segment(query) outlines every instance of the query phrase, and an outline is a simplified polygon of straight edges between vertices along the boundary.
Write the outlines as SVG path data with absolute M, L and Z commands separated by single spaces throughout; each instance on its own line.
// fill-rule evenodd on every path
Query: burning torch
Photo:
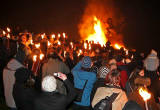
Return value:
M 146 110 L 150 110 L 148 108 L 147 99 L 148 101 L 151 97 L 151 94 L 147 92 L 148 91 L 142 88 L 140 88 L 139 91 L 139 93 L 143 99 L 145 103 L 145 106 Z

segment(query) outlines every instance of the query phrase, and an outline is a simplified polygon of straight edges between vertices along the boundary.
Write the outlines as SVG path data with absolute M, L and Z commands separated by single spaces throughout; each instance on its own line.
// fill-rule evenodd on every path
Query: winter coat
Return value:
M 128 100 L 126 95 L 124 91 L 122 91 L 122 89 L 115 88 L 105 87 L 101 87 L 99 88 L 98 88 L 92 102 L 92 106 L 93 108 L 96 104 L 107 96 L 110 96 L 114 93 L 119 93 L 119 94 L 115 100 L 112 104 L 112 110 L 122 110 L 125 104 Z
M 88 81 L 84 90 L 83 93 L 81 102 L 73 102 L 76 104 L 82 106 L 90 106 L 90 96 L 93 86 L 94 82 L 95 84 L 96 78 L 96 74 L 93 72 L 88 72 L 81 69 L 82 62 L 81 61 L 72 69 L 72 73 L 74 77 L 74 87 L 79 89 L 83 89 L 83 85 L 84 86 L 86 81 L 88 80 Z
M 105 79 L 103 78 L 98 78 L 96 82 L 94 84 L 91 94 L 91 103 L 97 90 L 97 88 L 101 87 L 105 87 Z
M 145 70 L 152 71 L 156 71 L 159 65 L 159 59 L 156 54 L 152 53 L 153 54 L 149 54 L 148 56 L 144 61 L 144 67 L 147 69 Z
M 58 59 L 55 59 L 49 58 L 48 62 L 43 64 L 42 69 L 42 78 L 46 76 L 54 73 L 55 72 L 61 72 L 65 74 L 68 74 L 70 71 L 67 65 Z M 57 90 L 61 93 L 66 94 L 66 89 L 62 81 L 58 79 L 57 80 Z
M 56 92 L 43 92 L 35 99 L 34 104 L 34 110 L 65 110 L 67 106 L 68 105 L 69 105 L 76 95 L 75 93 L 76 93 L 72 85 L 69 81 L 68 79 L 63 82 L 66 84 L 68 90 L 68 94 L 66 95 L 61 94 Z
M 11 59 L 4 70 L 3 71 L 3 78 L 4 88 L 5 98 L 7 106 L 12 108 L 16 108 L 15 102 L 13 98 L 12 91 L 13 93 L 13 86 L 15 82 L 15 76 L 14 76 L 16 69 L 21 68 L 19 67 L 24 67 L 24 65 L 23 65 L 15 59 Z

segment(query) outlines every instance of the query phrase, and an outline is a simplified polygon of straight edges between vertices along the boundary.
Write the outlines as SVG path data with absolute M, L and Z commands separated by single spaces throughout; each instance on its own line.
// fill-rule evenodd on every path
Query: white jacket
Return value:
M 13 86 L 15 82 L 15 76 L 14 76 L 17 69 L 21 67 L 25 67 L 15 59 L 11 59 L 7 65 L 5 69 L 4 67 L 3 74 L 3 78 L 4 88 L 5 98 L 7 106 L 12 108 L 16 108 L 16 107 L 13 97 L 12 93 L 13 89 Z

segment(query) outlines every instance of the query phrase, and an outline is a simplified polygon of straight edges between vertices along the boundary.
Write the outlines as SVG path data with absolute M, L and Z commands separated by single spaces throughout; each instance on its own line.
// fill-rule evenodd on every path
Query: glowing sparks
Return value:
M 37 55 L 34 55 L 33 57 L 33 61 L 36 62 L 37 58 Z
M 102 46 L 106 44 L 105 43 L 107 42 L 107 39 L 104 32 L 102 28 L 101 21 L 96 18 L 98 17 L 94 17 L 94 34 L 89 34 L 87 38 L 85 39 L 89 41 L 95 41 L 93 42 L 98 43 Z
M 147 92 L 148 91 L 142 88 L 139 89 L 139 94 L 141 95 L 144 100 L 145 101 L 149 100 L 151 98 L 151 94 Z
M 41 61 L 44 57 L 44 54 L 41 53 L 40 55 L 40 59 Z
M 34 45 L 36 46 L 34 47 L 39 48 L 40 47 L 40 43 Z

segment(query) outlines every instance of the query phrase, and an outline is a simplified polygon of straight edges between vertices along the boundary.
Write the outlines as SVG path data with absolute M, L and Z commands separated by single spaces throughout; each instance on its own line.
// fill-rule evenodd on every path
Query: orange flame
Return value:
M 101 25 L 101 21 L 96 18 L 98 17 L 94 16 L 94 33 L 93 34 L 89 34 L 87 38 L 84 40 L 93 41 L 96 43 L 100 43 L 101 46 L 105 45 L 105 44 L 107 41 L 107 39 Z
M 58 34 L 58 38 L 62 37 L 61 36 L 61 34 Z
M 7 38 L 10 38 L 10 34 L 9 35 L 8 33 Z
M 64 32 L 63 35 L 64 39 L 66 36 L 66 34 Z
M 58 41 L 58 45 L 61 45 L 61 43 L 62 42 Z
M 48 40 L 48 46 L 51 46 L 51 44 Z
M 36 46 L 34 47 L 39 48 L 40 47 L 40 43 L 34 45 Z
M 84 43 L 84 48 L 87 49 L 87 43 Z
M 148 91 L 142 88 L 139 89 L 139 94 L 141 95 L 144 100 L 145 101 L 149 100 L 151 98 L 151 94 L 147 92 Z
M 32 38 L 30 44 L 33 45 L 34 45 Z
M 40 59 L 41 61 L 44 57 L 44 54 L 41 53 L 40 55 Z
M 7 34 L 5 33 L 7 32 L 3 31 L 3 35 Z
M 45 33 L 41 35 L 41 38 L 44 39 L 45 35 Z
M 36 62 L 37 58 L 37 55 L 34 55 L 33 57 L 33 61 Z
M 73 48 L 73 44 L 74 43 L 70 42 L 71 48 Z
M 91 50 L 91 44 L 89 44 L 89 50 Z

